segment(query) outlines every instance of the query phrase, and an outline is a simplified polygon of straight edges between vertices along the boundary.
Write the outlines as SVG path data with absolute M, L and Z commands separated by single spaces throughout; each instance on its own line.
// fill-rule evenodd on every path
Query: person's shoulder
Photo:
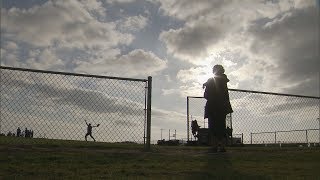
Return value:
M 206 84 L 210 83 L 214 81 L 214 78 L 212 77 L 208 79 L 206 83 L 208 83 Z
M 219 78 L 220 79 L 225 81 L 228 82 L 230 81 L 227 76 L 226 74 L 222 74 L 218 76 Z

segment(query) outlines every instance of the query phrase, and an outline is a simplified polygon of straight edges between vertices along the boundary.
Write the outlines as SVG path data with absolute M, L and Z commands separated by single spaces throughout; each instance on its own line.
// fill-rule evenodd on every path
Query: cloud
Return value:
M 10 8 L 12 9 L 1 9 L 1 15 L 2 19 L 1 24 L 1 29 L 3 36 L 27 43 L 34 46 L 43 47 L 51 46 L 57 44 L 61 46 L 68 46 L 80 48 L 87 47 L 103 46 L 110 47 L 122 44 L 130 44 L 133 38 L 130 34 L 126 34 L 120 33 L 115 30 L 116 26 L 114 23 L 111 23 L 99 21 L 90 14 L 89 10 L 97 10 L 102 11 L 104 7 L 99 7 L 100 3 L 97 3 L 93 6 L 88 6 L 93 4 L 86 1 L 49 1 L 39 6 L 34 6 L 28 9 Z
M 108 75 L 126 76 L 150 75 L 163 69 L 166 67 L 166 61 L 161 59 L 151 52 L 147 52 L 141 49 L 137 49 L 133 50 L 127 54 L 120 52 L 133 41 L 134 36 L 128 32 L 138 31 L 142 29 L 147 25 L 148 19 L 142 15 L 121 17 L 119 20 L 110 20 L 105 17 L 107 11 L 105 7 L 106 4 L 100 1 L 84 1 L 48 1 L 40 5 L 35 5 L 27 9 L 13 7 L 9 9 L 2 9 L 1 14 L 2 19 L 1 24 L 1 34 L 4 38 L 2 40 L 7 47 L 1 47 L 3 52 L 1 55 L 3 58 L 2 65 L 21 67 L 28 67 L 37 69 L 58 70 L 65 70 L 79 72 L 89 72 L 94 74 L 101 73 Z M 14 51 L 17 53 L 8 53 L 7 48 L 15 48 L 14 44 L 19 45 L 23 44 L 22 48 Z M 125 30 L 122 33 L 119 29 Z
M 141 30 L 145 28 L 148 22 L 148 18 L 145 17 L 141 15 L 137 16 L 131 16 L 124 19 L 122 19 L 117 23 L 119 28 L 122 32 L 126 32 L 131 31 L 135 32 Z
M 162 32 L 159 39 L 165 43 L 168 52 L 177 58 L 193 63 L 195 67 L 192 69 L 199 69 L 205 65 L 211 65 L 219 63 L 223 64 L 227 69 L 227 75 L 230 75 L 230 79 L 234 86 L 245 89 L 312 95 L 319 96 L 319 73 L 317 69 L 320 65 L 318 59 L 317 39 L 319 39 L 318 26 L 319 19 L 314 1 L 272 1 L 258 2 L 246 1 L 238 2 L 234 1 L 222 2 L 208 1 L 204 0 L 193 3 L 188 1 L 173 1 L 160 3 L 163 14 L 186 21 L 184 25 L 176 29 L 172 29 Z M 183 83 L 187 83 L 190 87 L 190 81 L 199 82 L 200 73 L 191 69 L 180 70 L 178 78 Z M 172 90 L 165 93 L 172 93 L 175 91 Z M 188 6 L 193 6 L 196 8 L 188 8 Z M 216 57 L 210 57 L 213 53 Z
M 161 8 L 164 12 L 165 15 L 175 17 L 185 22 L 185 24 L 181 27 L 164 31 L 160 35 L 159 39 L 164 42 L 167 48 L 167 52 L 171 53 L 173 56 L 183 60 L 186 60 L 196 65 L 201 64 L 210 54 L 219 52 L 229 48 L 233 49 L 235 46 L 239 46 L 246 31 L 249 22 L 266 14 L 272 17 L 275 16 L 274 5 L 267 5 L 260 2 L 244 1 L 246 2 L 230 1 L 214 1 L 203 0 L 199 1 L 179 1 L 161 2 Z M 257 9 L 257 7 L 264 7 L 264 9 L 253 10 L 251 11 L 247 9 Z
M 27 59 L 26 62 L 25 62 L 28 67 L 36 69 L 51 69 L 53 68 L 57 70 L 60 69 L 64 69 L 65 65 L 65 62 L 57 57 L 56 58 L 56 54 L 52 51 L 54 50 L 47 49 L 45 49 L 41 51 L 40 50 L 32 51 L 28 52 L 30 53 L 30 58 Z
M 188 0 L 181 1 L 171 0 L 159 0 L 159 3 L 161 3 L 161 5 L 160 9 L 165 15 L 175 17 L 182 20 L 189 20 L 197 18 L 201 16 L 204 16 L 208 14 L 213 11 L 219 11 L 225 6 L 233 2 L 229 0 L 228 1 L 220 0 L 202 0 L 198 1 Z
M 147 52 L 141 49 L 135 49 L 127 54 L 117 57 L 111 57 L 110 59 L 106 59 L 98 60 L 98 63 L 91 63 L 91 61 L 80 63 L 78 67 L 74 71 L 91 73 L 92 72 L 102 74 L 110 74 L 120 76 L 132 77 L 141 76 L 146 76 L 154 74 L 159 71 L 163 70 L 166 66 L 167 62 L 161 59 L 151 52 Z
M 273 81 L 274 86 L 279 86 L 288 92 L 293 93 L 291 92 L 306 94 L 315 95 L 319 96 L 319 72 L 318 67 L 320 66 L 319 57 L 319 50 L 317 46 L 319 34 L 319 30 L 316 25 L 319 25 L 319 17 L 315 15 L 318 13 L 315 6 L 302 9 L 293 9 L 272 19 L 267 19 L 262 23 L 258 21 L 254 22 L 253 23 L 249 30 L 254 35 L 254 40 L 251 46 L 251 51 L 255 54 L 268 55 L 270 60 L 276 65 L 268 72 L 277 75 L 269 77 L 271 81 Z M 310 89 L 306 84 L 311 84 L 315 88 Z
M 97 15 L 101 17 L 105 17 L 107 12 L 105 8 L 104 9 L 102 1 L 90 0 L 80 0 L 80 1 L 83 5 L 85 9 L 89 12 Z
M 210 24 L 207 20 L 203 21 L 198 21 L 191 25 L 186 25 L 185 27 L 175 30 L 172 29 L 168 31 L 161 33 L 159 39 L 165 43 L 167 48 L 168 52 L 181 59 L 185 59 L 191 62 L 201 61 L 204 58 L 210 53 L 210 49 L 211 45 L 219 42 L 226 35 L 223 29 L 225 25 L 216 20 L 212 20 Z

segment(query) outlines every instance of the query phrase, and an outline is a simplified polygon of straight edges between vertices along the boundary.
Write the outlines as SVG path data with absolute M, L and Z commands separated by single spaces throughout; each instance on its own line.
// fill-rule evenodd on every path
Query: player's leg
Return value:
M 212 152 L 216 152 L 217 150 L 218 145 L 217 144 L 217 140 L 214 127 L 214 118 L 213 114 L 210 114 L 208 118 L 208 123 L 209 133 L 208 137 L 209 135 L 208 139 L 210 147 L 211 145 L 211 150 Z
M 94 141 L 96 141 L 94 137 L 93 137 L 91 133 L 90 136 Z
M 85 136 L 85 140 L 87 141 L 87 137 L 89 134 L 88 132 Z

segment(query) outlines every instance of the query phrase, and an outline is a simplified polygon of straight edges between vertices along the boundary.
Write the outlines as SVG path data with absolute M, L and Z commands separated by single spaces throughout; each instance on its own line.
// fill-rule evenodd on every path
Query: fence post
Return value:
M 275 131 L 275 144 L 277 144 L 277 131 Z
M 243 133 L 241 133 L 241 142 L 243 146 Z
M 252 131 L 250 134 L 250 144 L 252 144 Z
M 319 140 L 319 143 L 318 141 L 320 147 L 320 118 L 317 118 L 319 122 L 319 128 L 318 126 L 319 130 L 318 128 L 319 133 L 318 131 L 319 135 L 318 134 L 319 138 L 318 136 Z
M 230 121 L 231 135 L 231 145 L 233 145 L 233 133 L 232 120 L 232 113 L 230 113 Z
M 189 140 L 189 97 L 187 97 L 187 143 Z
M 308 130 L 306 130 L 306 144 L 308 144 Z
M 148 76 L 148 86 L 147 103 L 147 143 L 146 150 L 150 150 L 151 133 L 151 106 L 152 90 L 152 77 L 150 76 Z

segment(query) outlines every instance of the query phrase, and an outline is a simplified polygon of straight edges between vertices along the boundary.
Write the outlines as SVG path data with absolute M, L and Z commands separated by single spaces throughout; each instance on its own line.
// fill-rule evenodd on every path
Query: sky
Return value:
M 152 101 L 152 107 L 154 114 L 153 125 L 154 139 L 158 138 L 161 129 L 176 129 L 181 137 L 185 136 L 186 106 L 186 96 L 203 96 L 202 84 L 212 75 L 212 67 L 216 64 L 222 64 L 230 81 L 228 86 L 230 88 L 302 95 L 319 97 L 319 69 L 320 65 L 319 46 L 319 1 L 313 0 L 197 0 L 72 0 L 65 1 L 58 0 L 1 0 L 1 65 L 35 69 L 146 79 L 149 75 L 153 78 Z

